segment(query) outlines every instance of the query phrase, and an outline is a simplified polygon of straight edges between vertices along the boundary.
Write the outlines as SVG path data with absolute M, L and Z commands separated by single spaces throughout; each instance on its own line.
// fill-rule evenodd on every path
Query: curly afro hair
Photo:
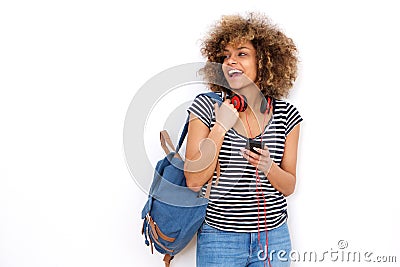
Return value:
M 235 46 L 250 41 L 256 49 L 256 59 L 258 63 L 257 76 L 255 83 L 260 89 L 263 95 L 279 99 L 287 97 L 288 93 L 297 77 L 297 49 L 291 38 L 286 37 L 276 26 L 272 24 L 268 18 L 261 14 L 255 13 L 249 13 L 246 17 L 235 15 L 223 16 L 221 20 L 214 25 L 202 43 L 201 50 L 202 55 L 208 59 L 205 67 L 200 70 L 212 91 L 226 91 L 229 86 L 223 74 L 221 66 L 215 68 L 216 63 L 222 64 L 224 60 L 223 50 L 229 44 Z

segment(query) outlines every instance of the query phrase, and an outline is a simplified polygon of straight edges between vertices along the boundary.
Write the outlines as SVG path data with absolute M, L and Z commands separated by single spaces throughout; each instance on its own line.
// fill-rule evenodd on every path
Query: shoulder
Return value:
M 203 112 L 208 112 L 206 113 L 211 114 L 214 109 L 214 106 L 215 100 L 214 100 L 209 96 L 208 96 L 204 93 L 196 96 L 192 103 L 192 104 L 189 109 L 189 111 L 193 111 L 193 109 L 196 109 Z M 214 92 L 222 98 L 223 97 L 222 92 Z
M 201 120 L 206 126 L 210 128 L 212 126 L 212 122 L 215 115 L 214 112 L 214 100 L 210 97 L 204 94 L 200 94 L 194 99 L 192 103 L 188 109 L 188 112 L 191 113 Z M 220 92 L 215 92 L 221 97 L 222 97 L 222 93 Z
M 280 99 L 275 99 L 274 107 L 276 112 L 279 113 L 283 113 L 286 115 L 288 115 L 293 112 L 298 112 L 296 106 L 286 100 Z
M 294 127 L 298 124 L 303 120 L 298 110 L 294 105 L 289 102 L 285 100 L 276 100 L 275 103 L 275 112 L 278 116 L 280 115 L 281 120 L 284 122 L 286 130 L 285 129 L 285 134 L 288 135 Z

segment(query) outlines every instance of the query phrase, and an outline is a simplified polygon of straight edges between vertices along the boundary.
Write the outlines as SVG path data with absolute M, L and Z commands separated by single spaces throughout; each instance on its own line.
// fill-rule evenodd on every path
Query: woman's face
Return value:
M 224 50 L 224 59 L 222 68 L 225 77 L 229 84 L 232 89 L 241 89 L 249 85 L 253 85 L 257 77 L 257 68 L 256 51 L 254 47 L 250 41 L 246 41 L 248 42 L 243 43 L 236 47 L 234 47 L 231 45 L 227 45 Z

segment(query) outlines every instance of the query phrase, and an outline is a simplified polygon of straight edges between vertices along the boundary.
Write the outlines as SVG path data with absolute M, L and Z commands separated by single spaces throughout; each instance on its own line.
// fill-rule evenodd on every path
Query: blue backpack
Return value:
M 142 233 L 145 238 L 145 244 L 150 247 L 153 254 L 153 245 L 160 254 L 165 254 L 164 258 L 165 266 L 168 267 L 173 257 L 187 246 L 204 221 L 210 192 L 212 179 L 208 182 L 208 184 L 205 196 L 200 196 L 200 192 L 195 192 L 187 187 L 183 169 L 184 163 L 178 153 L 188 132 L 189 114 L 175 151 L 169 152 L 166 143 L 173 148 L 173 145 L 166 131 L 162 131 L 160 135 L 162 147 L 168 155 L 157 163 L 147 201 L 142 211 L 143 226 Z M 222 98 L 217 94 L 212 92 L 200 94 L 205 95 L 211 98 L 220 104 L 222 103 Z M 219 165 L 217 162 L 217 177 L 219 177 Z

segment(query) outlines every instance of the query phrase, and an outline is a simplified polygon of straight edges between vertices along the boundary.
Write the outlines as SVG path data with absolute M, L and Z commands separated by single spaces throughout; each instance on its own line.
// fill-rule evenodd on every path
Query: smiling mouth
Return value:
M 239 76 L 239 75 L 243 74 L 243 72 L 237 69 L 232 69 L 228 71 L 229 78 L 230 77 Z

